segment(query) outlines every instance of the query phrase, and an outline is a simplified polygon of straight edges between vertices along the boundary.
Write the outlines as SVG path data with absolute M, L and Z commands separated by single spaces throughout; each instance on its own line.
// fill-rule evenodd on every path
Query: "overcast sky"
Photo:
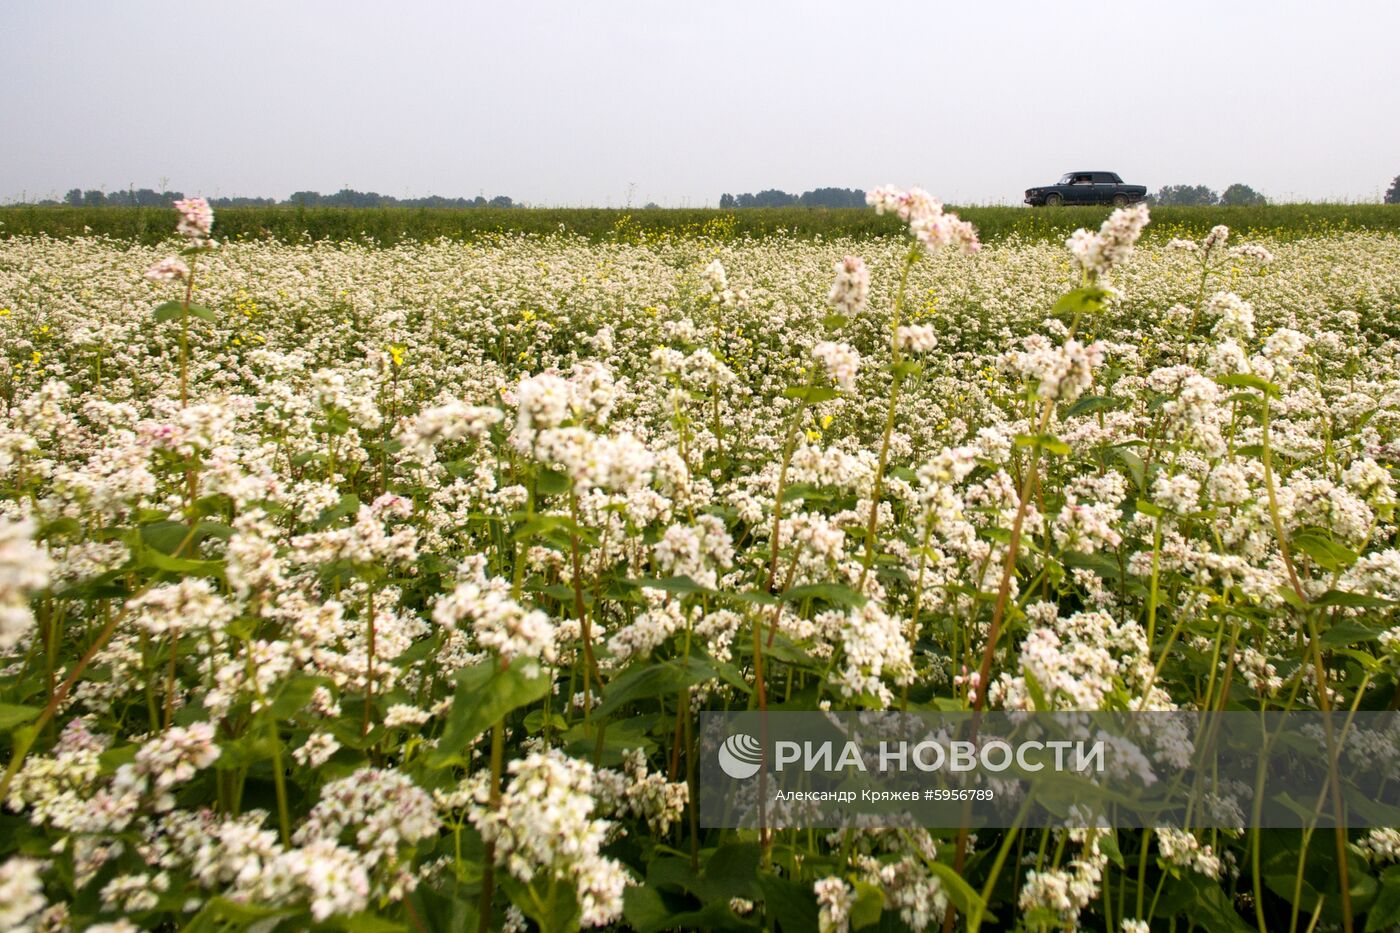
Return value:
M 1019 201 L 1022 190 L 1073 169 L 1107 169 L 1154 190 L 1165 184 L 1247 182 L 1274 199 L 1376 199 L 1400 170 L 1400 2 L 1371 2 L 1019 2 L 694 0 L 499 0 L 495 2 L 248 0 L 226 3 L 0 1 L 0 199 L 59 197 L 69 188 L 169 187 L 189 194 L 286 196 L 294 190 L 354 188 L 398 196 L 500 194 L 543 205 L 713 205 L 723 192 L 919 184 L 951 203 Z

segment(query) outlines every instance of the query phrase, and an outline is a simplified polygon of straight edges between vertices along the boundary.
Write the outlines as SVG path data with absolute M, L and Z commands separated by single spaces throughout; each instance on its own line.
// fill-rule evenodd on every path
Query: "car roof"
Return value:
M 1107 170 L 1074 170 L 1064 173 L 1066 174 L 1118 174 Z

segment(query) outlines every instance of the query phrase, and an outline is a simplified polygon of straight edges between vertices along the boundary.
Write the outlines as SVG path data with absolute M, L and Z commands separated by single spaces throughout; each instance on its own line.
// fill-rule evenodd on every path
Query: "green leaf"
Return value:
M 950 865 L 934 860 L 929 860 L 924 863 L 932 874 L 939 879 L 950 903 L 966 916 L 977 916 L 984 921 L 996 922 L 995 916 L 987 912 L 987 906 L 979 894 Z
M 332 685 L 330 678 L 298 674 L 288 680 L 268 708 L 269 714 L 276 720 L 290 718 L 306 707 L 318 687 Z
M 0 704 L 0 731 L 8 731 L 18 726 L 37 718 L 41 711 L 40 707 L 35 707 L 7 704 Z
M 855 897 L 850 910 L 850 926 L 854 929 L 860 929 L 874 925 L 879 922 L 884 904 L 884 894 L 880 888 L 865 881 L 854 881 Z
M 825 316 L 822 320 L 823 327 L 828 331 L 835 331 L 841 329 L 849 323 L 849 319 L 842 315 L 833 313 Z
M 227 929 L 231 925 L 240 928 L 246 928 L 258 922 L 278 917 L 289 917 L 302 912 L 299 908 L 266 906 L 235 901 L 216 895 L 204 902 L 200 910 L 182 929 L 187 933 L 210 933 Z
M 530 919 L 535 921 L 541 933 L 571 933 L 580 929 L 581 908 L 572 884 L 551 885 L 548 897 L 543 890 L 535 889 L 533 884 L 522 883 L 509 874 L 502 872 L 498 876 L 503 887 L 513 903 Z M 542 872 L 535 877 L 543 880 L 546 874 Z
M 1030 669 L 1026 668 L 1023 672 L 1026 686 L 1032 700 L 1034 709 L 1041 712 L 1048 712 L 1053 709 L 1047 699 L 1039 682 Z
M 1145 464 L 1142 458 L 1134 452 L 1123 447 L 1113 448 L 1113 454 L 1128 470 L 1138 490 L 1145 490 Z
M 160 521 L 141 526 L 139 531 L 141 542 L 147 547 L 167 555 L 173 555 L 189 534 L 189 528 L 185 523 L 174 521 Z
M 647 933 L 667 927 L 672 913 L 666 905 L 657 889 L 649 884 L 629 886 L 624 890 L 623 907 L 623 914 L 628 923 L 640 933 Z
M 727 592 L 719 594 L 725 598 L 746 604 L 770 606 L 782 601 L 775 595 L 759 591 L 743 591 L 741 592 Z
M 170 557 L 156 550 L 145 550 L 141 556 L 141 564 L 162 571 L 187 576 L 205 576 L 223 579 L 225 573 L 225 562 L 221 560 L 200 560 Z
M 570 477 L 564 472 L 545 468 L 537 474 L 537 492 L 546 495 L 558 495 L 567 492 L 571 486 Z
M 192 304 L 188 308 L 188 313 L 192 316 L 197 317 L 210 322 L 215 322 L 217 319 L 216 313 L 204 305 Z
M 639 663 L 630 667 L 606 685 L 602 702 L 594 715 L 605 716 L 627 703 L 637 700 L 676 693 L 693 685 L 719 677 L 718 671 L 695 658 L 657 662 Z
M 1102 310 L 1112 295 L 1108 290 L 1097 286 L 1088 286 L 1074 289 L 1059 298 L 1052 308 L 1052 313 L 1058 315 L 1093 314 Z
M 656 589 L 675 594 L 684 595 L 694 593 L 709 593 L 713 591 L 701 585 L 688 576 L 676 576 L 667 578 L 641 578 L 631 579 L 627 581 L 637 586 L 650 589 Z
M 1391 929 L 1400 922 L 1400 874 L 1393 874 L 1387 869 L 1387 873 L 1382 875 L 1382 887 L 1376 899 L 1367 914 L 1365 933 L 1379 933 L 1384 930 Z
M 1136 502 L 1136 510 L 1140 513 L 1147 515 L 1154 518 L 1159 518 L 1165 516 L 1165 511 L 1154 503 L 1147 499 L 1139 498 Z
M 1336 542 L 1329 537 L 1320 533 L 1308 532 L 1301 532 L 1293 536 L 1291 543 L 1310 557 L 1319 567 L 1332 572 L 1340 572 L 1353 565 L 1360 556 L 1356 552 Z
M 1350 621 L 1344 621 L 1333 626 L 1320 636 L 1321 644 L 1331 647 L 1343 647 L 1376 639 L 1386 628 L 1375 628 Z
M 1107 396 L 1085 396 L 1073 403 L 1064 414 L 1065 418 L 1073 417 L 1118 409 L 1124 405 L 1123 400 Z
M 911 360 L 903 360 L 892 367 L 893 374 L 897 379 L 902 380 L 911 376 L 915 376 L 923 371 L 923 363 Z
M 1330 607 L 1387 609 L 1394 607 L 1398 604 L 1394 601 L 1368 595 L 1334 590 L 1328 590 L 1312 603 L 1317 606 Z
M 765 913 L 769 920 L 775 921 L 782 933 L 816 933 L 818 926 L 819 911 L 810 885 L 803 885 L 789 879 L 762 872 L 757 879 L 765 907 Z
M 754 892 L 753 888 L 758 876 L 761 857 L 761 847 L 752 843 L 733 843 L 724 845 L 716 849 L 706 862 L 703 871 L 705 882 L 719 895 L 726 898 L 735 897 L 751 898 Z
M 578 531 L 577 526 L 569 517 L 557 515 L 539 515 L 528 520 L 513 530 L 513 539 L 519 543 L 555 530 L 564 530 L 574 534 Z
M 1117 836 L 1117 830 L 1113 829 L 1098 839 L 1098 845 L 1101 852 L 1108 857 L 1110 861 L 1121 869 L 1125 866 L 1125 860 L 1118 845 Z
M 1280 387 L 1254 374 L 1241 373 L 1217 377 L 1216 382 L 1223 386 L 1238 388 L 1251 388 L 1256 389 L 1271 397 L 1278 397 L 1281 393 Z
M 550 677 L 539 670 L 539 663 L 519 658 L 509 668 L 501 669 L 493 658 L 457 672 L 453 705 L 447 716 L 447 723 L 437 749 L 430 758 L 430 766 L 440 768 L 467 762 L 466 749 L 471 741 L 515 709 L 538 701 L 549 692 L 551 685 Z
M 866 597 L 844 585 L 832 583 L 818 583 L 793 587 L 782 594 L 782 600 L 791 603 L 801 602 L 809 598 L 823 601 L 845 608 L 863 606 L 867 601 Z
M 1065 456 L 1071 454 L 1071 448 L 1065 443 L 1053 435 L 1047 434 L 1018 434 L 1015 438 L 1015 444 L 1020 447 L 1044 449 L 1049 453 L 1054 455 Z
M 178 301 L 167 301 L 155 307 L 153 312 L 154 318 L 157 322 L 162 322 L 172 320 L 183 316 L 184 310 L 182 303 Z
M 804 386 L 790 386 L 784 389 L 782 395 L 789 398 L 803 399 L 808 405 L 813 405 L 839 397 L 839 392 L 834 388 L 818 386 Z
M 363 911 L 352 915 L 335 915 L 323 923 L 322 928 L 347 931 L 347 933 L 405 933 L 409 929 L 406 925 L 380 917 L 368 911 Z

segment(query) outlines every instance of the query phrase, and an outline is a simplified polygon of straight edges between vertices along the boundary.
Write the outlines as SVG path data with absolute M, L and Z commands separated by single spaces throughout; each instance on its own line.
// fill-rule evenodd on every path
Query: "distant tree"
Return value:
M 1165 206 L 1209 206 L 1219 203 L 1219 199 L 1216 193 L 1206 186 L 1202 185 L 1174 185 L 1163 187 L 1152 199 L 1153 203 Z
M 1220 197 L 1220 204 L 1228 206 L 1255 206 L 1267 204 L 1267 199 L 1248 185 L 1240 183 L 1235 183 L 1226 188 Z
M 1400 176 L 1397 176 L 1392 182 L 1390 187 L 1385 194 L 1384 202 L 1388 204 L 1400 204 Z
M 363 208 L 389 207 L 459 209 L 491 207 L 508 208 L 519 206 L 512 198 L 502 195 L 489 200 L 479 195 L 473 198 L 428 195 L 423 197 L 400 199 L 374 192 L 344 188 L 331 195 L 309 190 L 296 191 L 282 202 L 273 198 L 236 196 L 209 199 L 214 208 L 277 206 Z M 183 192 L 134 188 L 108 193 L 97 190 L 70 189 L 62 201 L 71 206 L 168 207 L 184 196 Z
M 642 209 L 647 210 L 656 210 L 660 209 L 660 205 L 655 202 L 647 202 Z
M 777 189 L 768 189 L 756 193 L 745 193 L 735 196 L 727 193 L 722 195 L 719 202 L 721 209 L 798 206 L 832 208 L 861 207 L 865 206 L 865 192 L 860 189 L 832 188 L 815 189 L 796 195 Z
M 858 189 L 830 188 L 821 188 L 805 192 L 797 199 L 800 206 L 811 207 L 841 208 L 860 207 L 865 206 L 865 191 Z

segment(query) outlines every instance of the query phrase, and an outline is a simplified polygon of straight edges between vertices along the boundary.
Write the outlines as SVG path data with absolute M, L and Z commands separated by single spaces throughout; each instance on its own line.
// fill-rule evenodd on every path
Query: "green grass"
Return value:
M 801 237 L 880 236 L 900 233 L 898 220 L 863 209 L 760 208 L 731 211 L 704 209 L 375 209 L 262 207 L 221 209 L 217 214 L 216 235 L 225 240 L 252 238 L 356 240 L 367 238 L 382 244 L 442 237 L 474 239 L 509 233 L 546 234 L 564 231 L 601 241 L 707 236 L 719 239 L 771 236 L 786 233 Z M 1221 222 L 1248 236 L 1287 239 L 1353 230 L 1400 233 L 1400 205 L 1299 204 L 1258 207 L 1156 207 L 1150 232 L 1153 237 L 1200 236 Z M 153 244 L 172 235 L 173 211 L 161 208 L 0 206 L 0 238 L 18 235 L 46 235 L 63 238 L 92 234 Z M 1108 213 L 1108 208 L 954 207 L 977 227 L 984 241 L 995 242 L 1015 235 L 1026 240 L 1062 239 L 1079 226 L 1097 226 Z

